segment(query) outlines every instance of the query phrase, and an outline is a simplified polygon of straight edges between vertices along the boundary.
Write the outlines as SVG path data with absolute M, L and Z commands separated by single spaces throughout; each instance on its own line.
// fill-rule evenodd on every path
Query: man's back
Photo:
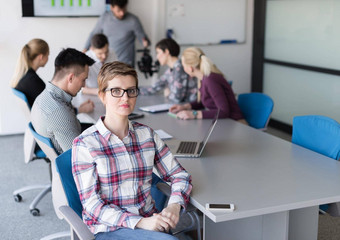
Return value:
M 51 139 L 55 147 L 59 154 L 67 150 L 72 147 L 73 139 L 81 133 L 81 126 L 78 120 L 74 109 L 71 104 L 72 96 L 56 86 L 49 82 L 46 86 L 46 88 L 36 99 L 33 105 L 31 113 L 31 121 L 36 131 L 40 134 Z
M 109 46 L 114 49 L 117 55 L 119 61 L 121 61 L 134 66 L 135 50 L 135 38 L 137 37 L 140 41 L 147 36 L 145 34 L 139 19 L 136 16 L 130 13 L 126 13 L 125 17 L 121 20 L 116 18 L 111 11 L 109 12 L 105 12 L 99 19 L 94 29 L 90 35 L 87 41 L 86 46 L 87 50 L 89 48 L 92 35 L 98 33 L 102 33 L 106 35 L 109 41 Z

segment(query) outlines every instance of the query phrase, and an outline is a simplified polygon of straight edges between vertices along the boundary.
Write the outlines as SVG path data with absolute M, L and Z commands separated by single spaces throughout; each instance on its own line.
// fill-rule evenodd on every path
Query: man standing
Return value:
M 79 121 L 76 116 L 77 112 L 87 113 L 93 111 L 94 107 L 94 103 L 89 100 L 80 105 L 78 109 L 74 108 L 71 103 L 72 97 L 76 96 L 80 89 L 85 86 L 85 81 L 88 76 L 89 68 L 95 61 L 83 53 L 71 48 L 68 48 L 61 51 L 55 59 L 55 71 L 52 81 L 47 83 L 45 90 L 36 98 L 31 111 L 31 121 L 36 131 L 41 135 L 50 138 L 59 155 L 72 147 L 73 139 L 77 137 L 83 130 Z
M 96 61 L 89 69 L 89 73 L 88 77 L 86 81 L 86 86 L 82 89 L 82 93 L 86 94 L 90 94 L 97 95 L 98 93 L 98 88 L 97 77 L 100 70 L 100 69 L 104 63 L 108 62 L 112 62 L 117 60 L 117 56 L 113 50 L 109 48 L 109 45 L 107 37 L 103 34 L 96 34 L 92 37 L 91 42 L 91 44 L 90 49 L 86 52 L 86 56 L 87 55 Z
M 102 33 L 106 35 L 109 41 L 109 46 L 113 48 L 116 54 L 117 54 L 118 60 L 128 64 L 134 67 L 135 57 L 135 38 L 137 37 L 144 47 L 146 47 L 149 45 L 149 41 L 137 16 L 127 12 L 127 8 L 128 0 L 111 0 L 110 12 L 106 12 L 101 15 L 96 25 L 92 31 L 85 45 L 84 53 L 89 49 L 91 40 L 93 35 L 98 33 Z

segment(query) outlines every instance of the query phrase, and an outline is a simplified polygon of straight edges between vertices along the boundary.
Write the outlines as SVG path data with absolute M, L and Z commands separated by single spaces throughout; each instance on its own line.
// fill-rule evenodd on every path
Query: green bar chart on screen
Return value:
M 97 1 L 89 0 L 50 0 L 52 1 L 46 0 L 32 0 L 33 16 L 41 17 L 42 16 L 46 17 L 63 16 L 67 17 L 70 16 L 81 16 L 88 17 L 95 16 L 93 17 L 99 16 L 107 9 L 107 5 L 106 0 L 95 0 Z

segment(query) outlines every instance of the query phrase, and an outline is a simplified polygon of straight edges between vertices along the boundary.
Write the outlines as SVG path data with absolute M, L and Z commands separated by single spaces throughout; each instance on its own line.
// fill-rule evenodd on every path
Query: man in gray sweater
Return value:
M 135 38 L 137 37 L 144 47 L 146 47 L 149 45 L 149 41 L 137 16 L 127 12 L 127 8 L 128 0 L 111 0 L 110 3 L 111 4 L 110 9 L 112 11 L 107 11 L 102 14 L 98 20 L 98 21 L 91 33 L 85 45 L 84 51 L 88 50 L 90 46 L 91 39 L 94 34 L 102 33 L 106 35 L 109 41 L 109 46 L 117 53 L 118 60 L 131 65 L 134 66 L 135 60 Z

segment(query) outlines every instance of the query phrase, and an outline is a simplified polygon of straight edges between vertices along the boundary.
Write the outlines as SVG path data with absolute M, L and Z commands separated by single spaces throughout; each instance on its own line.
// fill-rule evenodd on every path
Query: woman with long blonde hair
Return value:
M 35 99 L 45 88 L 45 84 L 43 80 L 35 73 L 40 67 L 44 67 L 48 60 L 49 52 L 49 46 L 44 40 L 40 39 L 32 39 L 22 48 L 20 56 L 18 60 L 15 72 L 11 82 L 11 87 L 23 92 L 26 96 L 31 107 Z
M 200 48 L 192 47 L 184 50 L 182 57 L 182 62 L 185 72 L 189 75 L 198 79 L 200 88 L 200 92 L 199 101 L 195 102 L 192 102 L 181 105 L 176 104 L 170 108 L 170 112 L 176 113 L 177 117 L 181 119 L 199 119 L 214 118 L 219 108 L 220 110 L 219 118 L 229 118 L 240 121 L 245 121 L 237 102 L 231 86 L 226 80 L 222 73 L 204 53 Z

